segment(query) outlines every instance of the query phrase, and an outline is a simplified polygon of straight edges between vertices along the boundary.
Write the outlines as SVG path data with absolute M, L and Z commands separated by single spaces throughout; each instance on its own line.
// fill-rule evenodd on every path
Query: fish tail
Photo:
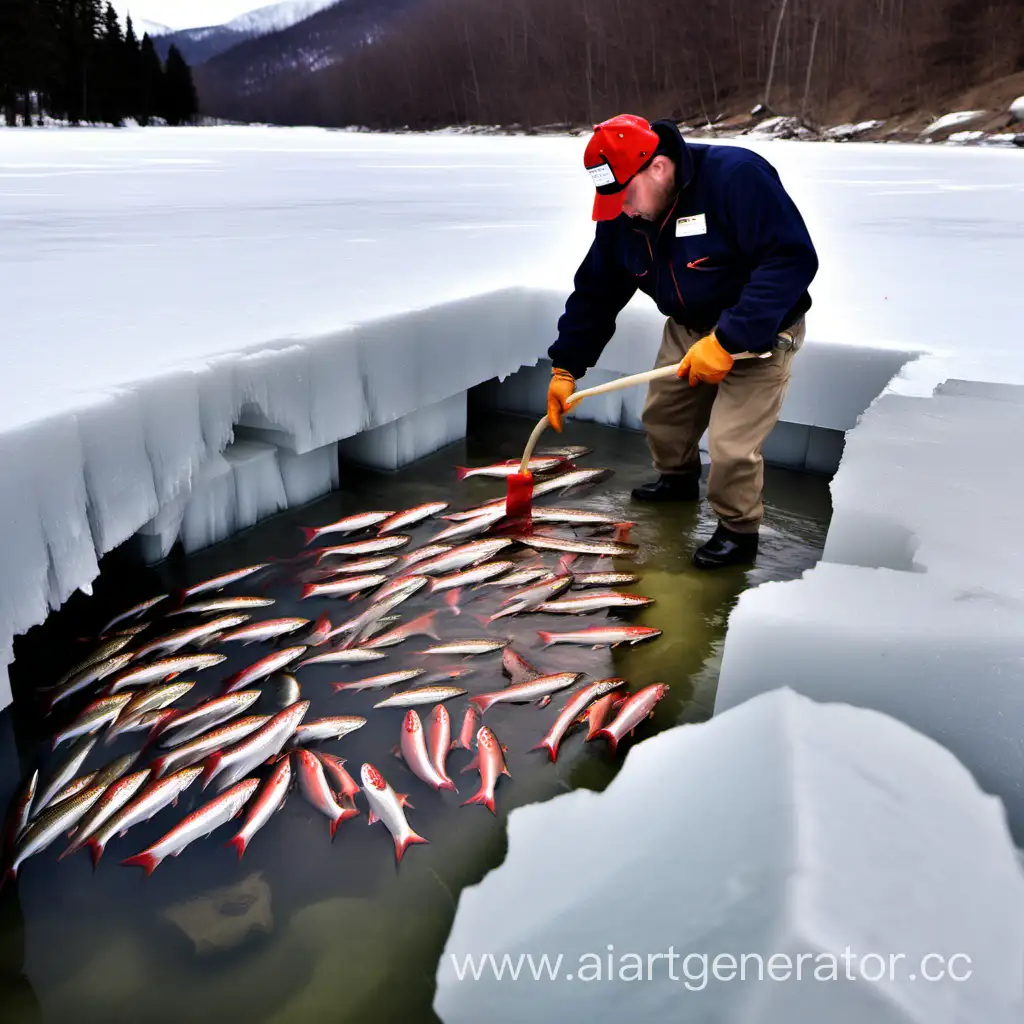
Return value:
M 482 788 L 481 790 L 465 801 L 463 802 L 462 806 L 471 805 L 484 805 L 490 810 L 492 814 L 496 814 L 494 797 Z
M 476 707 L 480 714 L 482 715 L 492 706 L 496 699 L 493 695 L 487 694 L 475 695 L 469 699 L 469 703 Z
M 458 482 L 464 480 L 470 471 L 469 467 L 456 466 L 456 478 Z
M 158 779 L 162 776 L 167 763 L 167 759 L 166 755 L 161 755 L 153 760 L 150 765 L 153 780 Z
M 316 593 L 316 584 L 305 584 L 302 588 L 300 595 L 300 599 L 305 599 Z
M 305 545 L 307 546 L 317 538 L 319 534 L 319 529 L 310 527 L 300 527 L 301 530 L 304 536 Z
M 240 862 L 247 848 L 248 842 L 244 834 L 240 832 L 229 840 L 225 845 L 234 848 L 237 854 L 237 858 Z
M 491 617 L 484 615 L 474 615 L 473 617 L 485 628 L 489 627 L 491 623 Z
M 179 588 L 181 589 L 173 590 L 169 595 L 174 609 L 177 610 L 184 606 L 187 599 L 187 594 L 185 588 Z
M 538 630 L 538 635 L 543 642 L 546 648 L 554 643 L 554 634 L 550 632 Z
M 457 793 L 458 791 L 452 779 L 444 775 L 443 782 L 438 786 L 438 790 L 448 790 Z
M 396 864 L 400 862 L 406 850 L 410 845 L 417 844 L 426 844 L 430 841 L 410 830 L 400 838 L 396 836 L 394 840 L 395 844 L 396 858 Z
M 606 727 L 597 730 L 594 734 L 594 739 L 603 738 L 608 741 L 610 753 L 614 755 L 616 752 L 618 744 L 618 737 Z
M 142 867 L 146 876 L 150 876 L 162 860 L 162 858 L 147 850 L 121 861 L 121 866 L 135 866 Z
M 461 609 L 459 605 L 460 588 L 452 588 L 445 596 L 444 600 L 455 615 L 461 614 Z
M 96 837 L 92 837 L 87 840 L 86 845 L 89 851 L 92 863 L 93 869 L 95 871 L 102 856 L 104 851 L 104 846 Z
M 558 748 L 558 743 L 546 737 L 529 749 L 532 751 L 544 749 L 548 752 L 551 762 L 555 762 L 557 758 Z
M 206 789 L 217 773 L 224 754 L 220 751 L 214 751 L 206 759 L 202 776 L 202 789 Z

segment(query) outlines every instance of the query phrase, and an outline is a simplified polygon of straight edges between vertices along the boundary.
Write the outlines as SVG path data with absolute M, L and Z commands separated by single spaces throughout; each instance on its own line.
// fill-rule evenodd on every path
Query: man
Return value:
M 685 143 L 674 121 L 648 122 L 639 116 L 623 114 L 597 125 L 584 153 L 584 164 L 595 182 L 595 240 L 578 271 L 549 355 L 553 364 L 547 404 L 551 424 L 557 431 L 577 380 L 596 363 L 615 330 L 616 316 L 638 289 L 652 297 L 666 320 L 656 366 L 678 365 L 677 377 L 650 384 L 642 419 L 658 479 L 631 492 L 640 501 L 698 501 L 701 469 L 698 441 L 708 429 L 711 464 L 706 494 L 719 520 L 713 536 L 694 551 L 693 562 L 699 569 L 751 563 L 756 555 L 763 504 L 762 443 L 777 421 L 789 378 L 790 362 L 805 337 L 804 315 L 812 303 L 807 291 L 819 264 L 803 219 L 769 163 L 750 149 Z M 762 358 L 733 358 L 742 353 L 768 354 Z

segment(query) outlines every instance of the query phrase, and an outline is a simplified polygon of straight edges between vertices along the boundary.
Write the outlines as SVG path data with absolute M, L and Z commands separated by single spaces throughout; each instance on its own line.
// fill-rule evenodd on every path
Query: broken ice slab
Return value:
M 338 449 L 341 459 L 378 469 L 396 470 L 445 446 L 464 437 L 466 432 L 466 396 L 464 392 L 419 409 L 385 424 L 339 441 Z
M 288 503 L 278 461 L 278 449 L 273 445 L 253 440 L 236 440 L 227 446 L 223 454 L 232 469 L 236 504 L 235 517 L 235 528 L 241 530 L 253 525 L 257 522 L 288 507 Z
M 188 553 L 201 549 L 229 536 L 236 531 L 237 507 L 234 476 L 231 465 L 223 455 L 214 455 L 200 467 L 182 518 L 180 537 L 183 550 Z
M 513 810 L 508 819 L 508 855 L 501 866 L 461 893 L 456 917 L 438 966 L 434 1010 L 445 1024 L 517 1024 L 525 1020 L 607 1022 L 681 1020 L 719 1024 L 953 1024 L 966 1021 L 1006 1024 L 1022 1020 L 1021 966 L 1024 961 L 1024 882 L 999 802 L 983 794 L 970 774 L 946 749 L 890 717 L 850 706 L 819 704 L 781 688 L 701 724 L 676 727 L 632 747 L 617 778 L 601 793 L 582 790 Z M 500 967 L 506 953 L 510 959 L 500 980 L 486 957 Z
M 278 449 L 278 461 L 287 499 L 288 507 L 293 508 L 314 500 L 338 488 L 340 484 L 338 445 L 334 443 L 310 451 L 304 454 L 295 454 L 285 449 Z

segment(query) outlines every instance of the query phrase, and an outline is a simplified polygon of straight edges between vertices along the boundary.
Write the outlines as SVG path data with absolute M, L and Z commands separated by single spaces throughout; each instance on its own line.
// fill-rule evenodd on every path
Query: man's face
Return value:
M 627 187 L 622 210 L 627 216 L 640 218 L 649 221 L 655 221 L 661 218 L 668 208 L 675 190 L 675 168 L 673 163 L 668 157 L 658 156 L 646 170 L 634 176 Z

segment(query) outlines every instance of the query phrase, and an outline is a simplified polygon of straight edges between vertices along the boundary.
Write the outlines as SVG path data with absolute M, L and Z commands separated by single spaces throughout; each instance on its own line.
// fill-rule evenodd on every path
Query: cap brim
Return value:
M 596 193 L 593 211 L 593 221 L 613 220 L 621 214 L 627 191 L 624 189 L 620 192 L 607 195 Z

